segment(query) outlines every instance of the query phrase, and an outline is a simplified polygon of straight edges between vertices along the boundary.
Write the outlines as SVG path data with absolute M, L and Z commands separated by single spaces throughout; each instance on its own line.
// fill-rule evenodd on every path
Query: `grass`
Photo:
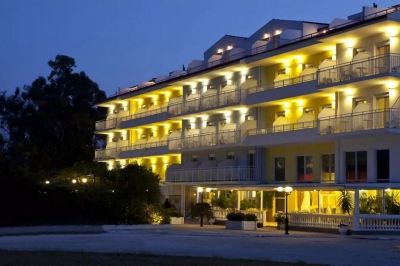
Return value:
M 28 266 L 61 266 L 80 265 L 89 266 L 94 265 L 98 266 L 109 265 L 113 266 L 136 265 L 141 265 L 145 266 L 150 265 L 171 265 L 214 266 L 240 266 L 238 265 L 251 266 L 259 265 L 268 266 L 289 266 L 312 265 L 301 262 L 292 263 L 264 261 L 244 260 L 237 260 L 217 258 L 187 257 L 165 256 L 161 256 L 146 254 L 119 254 L 68 252 L 17 251 L 0 251 L 0 265 L 15 266 L 21 265 Z

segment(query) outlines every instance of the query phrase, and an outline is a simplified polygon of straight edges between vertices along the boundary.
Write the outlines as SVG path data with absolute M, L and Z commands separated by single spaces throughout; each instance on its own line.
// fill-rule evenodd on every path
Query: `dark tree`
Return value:
M 2 147 L 2 154 L 11 161 L 17 160 L 19 167 L 25 166 L 33 172 L 45 172 L 49 174 L 60 169 L 71 166 L 76 162 L 82 161 L 88 162 L 93 160 L 96 142 L 94 136 L 94 127 L 95 121 L 100 119 L 104 114 L 99 113 L 94 104 L 105 99 L 105 93 L 83 72 L 76 72 L 75 60 L 69 56 L 59 55 L 53 60 L 49 61 L 51 71 L 48 78 L 40 77 L 21 90 L 17 88 L 14 94 L 9 96 L 4 93 L 0 96 L 0 120 L 2 139 L 7 141 Z

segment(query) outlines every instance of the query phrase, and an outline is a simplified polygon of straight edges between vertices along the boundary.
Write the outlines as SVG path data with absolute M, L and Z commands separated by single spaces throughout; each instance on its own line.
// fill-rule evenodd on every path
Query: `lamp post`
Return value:
M 288 196 L 293 190 L 293 188 L 289 186 L 283 187 L 281 187 L 281 186 L 277 188 L 278 193 L 279 192 L 285 192 L 285 234 L 289 234 L 288 230 L 289 230 L 288 210 Z

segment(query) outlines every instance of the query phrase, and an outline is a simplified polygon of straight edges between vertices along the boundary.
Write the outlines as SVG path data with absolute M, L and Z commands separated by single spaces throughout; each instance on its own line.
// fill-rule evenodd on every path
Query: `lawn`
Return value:
M 227 265 L 232 266 L 246 265 L 281 266 L 309 265 L 304 263 L 288 263 L 264 261 L 241 260 L 237 260 L 214 258 L 188 257 L 161 256 L 142 254 L 117 254 L 95 253 L 61 252 L 41 252 L 19 251 L 0 251 L 0 265 L 4 265 L 11 266 L 15 265 L 34 266 L 58 266 L 83 265 L 87 266 L 94 265 L 98 266 L 107 265 L 123 266 L 124 265 L 192 265 L 201 266 L 203 265 L 212 266 L 216 265 L 221 266 Z

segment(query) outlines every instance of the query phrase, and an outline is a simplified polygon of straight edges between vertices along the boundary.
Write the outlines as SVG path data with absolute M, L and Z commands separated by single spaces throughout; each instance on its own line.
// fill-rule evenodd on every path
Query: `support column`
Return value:
M 360 229 L 359 224 L 359 190 L 357 189 L 355 189 L 354 194 L 354 206 L 353 219 L 352 230 L 357 231 Z
M 184 218 L 185 216 L 185 199 L 186 201 L 185 192 L 185 186 L 183 185 L 181 185 L 181 197 L 180 206 L 181 204 L 180 210 L 181 208 L 181 213 L 183 216 Z
M 237 193 L 237 209 L 240 210 L 240 197 L 241 191 L 238 190 Z
M 260 191 L 260 209 L 262 212 L 264 208 L 263 207 L 263 191 Z
M 322 213 L 321 212 L 321 199 L 320 190 L 317 191 L 318 195 L 318 214 Z

